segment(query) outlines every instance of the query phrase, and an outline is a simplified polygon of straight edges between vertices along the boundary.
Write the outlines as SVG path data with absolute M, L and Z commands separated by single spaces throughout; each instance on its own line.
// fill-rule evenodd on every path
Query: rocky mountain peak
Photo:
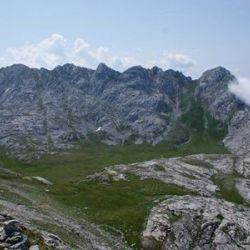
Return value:
M 100 63 L 95 71 L 94 76 L 95 79 L 110 78 L 112 78 L 116 76 L 120 73 L 107 66 L 106 64 L 102 63 Z
M 214 116 L 224 121 L 229 121 L 233 114 L 236 109 L 237 111 L 237 101 L 235 97 L 229 90 L 228 86 L 235 78 L 230 71 L 220 66 L 206 71 L 202 75 L 198 80 L 198 95 L 199 97 L 207 107 L 212 114 Z
M 235 78 L 231 73 L 230 71 L 221 66 L 205 71 L 199 79 L 200 83 L 203 84 L 218 84 L 218 83 L 222 85 L 227 86 L 229 82 L 235 79 Z
M 97 67 L 96 72 L 100 73 L 98 72 L 111 71 L 109 70 L 113 71 L 114 70 L 109 67 L 104 63 L 99 63 L 99 65 Z
M 156 66 L 154 66 L 154 68 L 153 66 L 151 70 L 154 75 L 158 74 L 159 73 L 164 71 L 160 68 Z
M 26 73 L 25 72 L 33 70 L 34 69 L 32 69 L 25 65 L 21 64 L 13 64 L 13 65 L 5 67 L 0 69 L 0 72 L 10 75 L 11 74 L 17 75 L 22 73 Z
M 139 65 L 138 66 L 134 66 L 129 68 L 122 73 L 121 77 L 124 79 L 136 79 L 134 78 L 146 79 L 149 75 L 149 71 L 151 70 L 148 70 L 143 67 Z

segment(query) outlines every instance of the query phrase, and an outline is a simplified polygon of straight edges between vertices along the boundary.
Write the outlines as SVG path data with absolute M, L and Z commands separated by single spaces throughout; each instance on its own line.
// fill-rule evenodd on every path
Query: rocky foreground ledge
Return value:
M 238 158 L 230 154 L 220 155 L 212 154 L 208 155 L 204 154 L 164 159 L 158 159 L 144 162 L 129 164 L 121 164 L 104 168 L 101 172 L 88 176 L 87 181 L 100 181 L 107 184 L 113 181 L 128 181 L 131 174 L 140 178 L 141 180 L 151 178 L 160 180 L 166 183 L 170 183 L 184 187 L 191 191 L 189 195 L 177 196 L 167 195 L 156 201 L 156 205 L 151 210 L 142 234 L 142 245 L 144 250 L 243 250 L 241 249 L 250 250 L 250 182 L 249 178 L 250 160 L 247 158 Z
M 235 250 L 250 249 L 250 209 L 228 202 L 216 198 L 196 197 L 187 195 L 182 197 L 169 197 L 152 209 L 148 220 L 146 228 L 143 233 L 143 247 L 148 250 L 153 249 L 190 250 L 188 249 L 203 250 L 208 250 L 212 249 L 221 250 Z

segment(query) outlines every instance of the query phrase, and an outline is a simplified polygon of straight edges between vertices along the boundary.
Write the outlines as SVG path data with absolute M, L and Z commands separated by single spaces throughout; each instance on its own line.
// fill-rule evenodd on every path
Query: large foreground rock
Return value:
M 143 245 L 145 249 L 186 250 L 192 249 L 199 250 L 233 250 L 250 249 L 250 209 L 215 198 L 196 197 L 187 195 L 178 197 L 169 197 L 151 210 L 147 223 L 146 228 L 143 233 Z

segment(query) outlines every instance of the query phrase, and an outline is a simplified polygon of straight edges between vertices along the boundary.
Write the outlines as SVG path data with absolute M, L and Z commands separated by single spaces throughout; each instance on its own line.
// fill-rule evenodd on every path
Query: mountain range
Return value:
M 102 63 L 94 70 L 68 64 L 58 66 L 52 70 L 30 68 L 24 65 L 14 65 L 0 69 L 0 121 L 1 125 L 0 138 L 0 144 L 4 149 L 20 158 L 41 155 L 45 153 L 72 148 L 76 143 L 97 140 L 110 145 L 129 143 L 146 143 L 155 144 L 166 141 L 174 145 L 185 143 L 192 137 L 192 133 L 198 131 L 207 131 L 213 136 L 223 139 L 225 145 L 235 154 L 246 154 L 250 145 L 249 132 L 250 118 L 249 107 L 228 90 L 228 85 L 237 80 L 226 68 L 218 67 L 204 72 L 200 78 L 195 80 L 171 69 L 165 71 L 157 67 L 146 69 L 140 66 L 134 66 L 121 73 L 112 69 Z

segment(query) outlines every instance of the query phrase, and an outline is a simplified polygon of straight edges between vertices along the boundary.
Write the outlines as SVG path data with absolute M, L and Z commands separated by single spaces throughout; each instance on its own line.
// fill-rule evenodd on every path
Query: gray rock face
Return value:
M 97 134 L 104 142 L 113 144 L 122 143 L 126 140 L 137 139 L 153 143 L 162 140 L 167 133 L 171 124 L 181 112 L 180 103 L 180 96 L 185 94 L 187 86 L 192 82 L 190 78 L 172 70 L 164 71 L 154 68 L 150 70 L 137 66 L 120 73 L 109 68 L 101 63 L 95 71 L 67 64 L 57 67 L 51 71 L 44 69 L 31 69 L 23 65 L 14 65 L 10 67 L 0 69 L 0 123 L 1 127 L 0 138 L 0 144 L 11 151 L 22 152 L 33 150 L 38 154 L 62 148 L 66 149 L 72 146 L 76 140 L 87 138 L 89 134 Z
M 231 119 L 229 128 L 228 129 L 228 133 L 225 139 L 224 140 L 224 144 L 234 153 L 238 155 L 241 155 L 250 156 L 250 113 L 248 107 L 243 110 L 235 112 L 232 119 Z
M 196 197 L 190 196 L 176 197 L 168 197 L 162 202 L 152 209 L 148 220 L 146 228 L 143 233 L 143 243 L 144 249 L 187 250 L 191 249 L 200 250 L 227 250 L 250 249 L 250 225 L 249 221 L 250 215 L 250 210 L 246 208 L 215 198 Z
M 250 180 L 248 179 L 239 179 L 236 183 L 236 187 L 239 193 L 244 199 L 246 201 L 250 204 Z
M 228 89 L 229 83 L 230 85 L 233 81 L 237 83 L 237 79 L 227 70 L 221 67 L 219 67 L 214 69 L 206 71 L 201 77 L 198 81 L 199 86 L 197 92 L 199 97 L 210 113 L 214 116 L 228 124 L 228 133 L 224 140 L 224 144 L 236 155 L 248 155 L 250 151 L 250 134 L 249 130 L 250 122 L 250 116 L 249 107 L 236 98 Z
M 72 148 L 78 140 L 91 140 L 93 135 L 108 144 L 116 144 L 128 141 L 134 143 L 141 143 L 146 141 L 154 144 L 169 138 L 177 119 L 190 108 L 190 99 L 198 98 L 213 116 L 229 124 L 228 135 L 225 140 L 225 144 L 235 153 L 247 154 L 250 142 L 247 138 L 250 116 L 248 107 L 240 102 L 235 96 L 228 91 L 228 84 L 235 79 L 230 72 L 221 67 L 205 72 L 198 81 L 194 81 L 189 77 L 185 77 L 182 73 L 171 70 L 164 71 L 156 67 L 148 70 L 137 65 L 121 73 L 109 68 L 104 64 L 100 64 L 96 70 L 87 69 L 67 64 L 57 67 L 51 71 L 44 69 L 32 69 L 22 65 L 16 65 L 0 69 L 0 145 L 20 157 L 34 153 L 38 155 L 56 150 Z M 186 126 L 179 126 L 178 130 L 184 131 Z M 183 139 L 178 141 L 183 142 L 189 138 L 185 135 Z M 193 85 L 195 90 L 190 92 Z
M 224 120 L 228 120 L 237 107 L 237 101 L 233 94 L 228 91 L 228 84 L 235 80 L 235 77 L 227 70 L 222 67 L 219 67 L 214 69 L 204 72 L 198 81 L 199 86 L 198 89 L 198 96 L 201 98 L 202 102 L 206 104 L 210 112 L 215 116 L 220 119 Z

